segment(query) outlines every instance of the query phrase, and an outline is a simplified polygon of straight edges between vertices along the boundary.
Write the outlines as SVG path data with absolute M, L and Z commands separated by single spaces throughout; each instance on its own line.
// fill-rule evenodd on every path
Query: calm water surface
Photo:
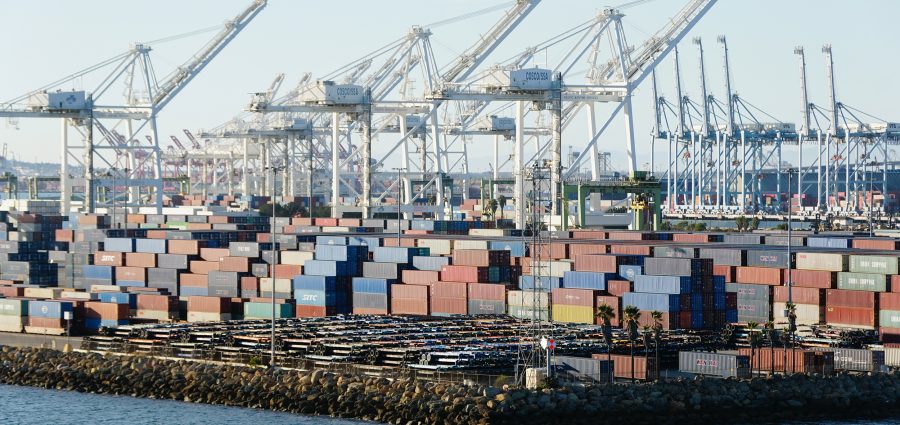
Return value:
M 124 424 L 133 425 L 180 424 L 217 425 L 225 423 L 234 425 L 245 424 L 284 425 L 290 424 L 359 425 L 373 423 L 369 422 L 314 416 L 305 416 L 261 410 L 188 403 L 168 400 L 156 400 L 118 396 L 101 395 L 23 387 L 0 385 L 0 424 L 44 425 L 49 424 Z
M 168 400 L 156 400 L 118 396 L 102 395 L 24 387 L 0 385 L 0 424 L 31 425 L 60 424 L 88 424 L 169 425 L 178 424 L 217 425 L 225 423 L 232 425 L 252 424 L 279 425 L 295 424 L 352 425 L 374 424 L 370 422 L 315 416 L 305 416 L 261 410 L 188 403 Z M 809 422 L 788 422 L 791 425 L 877 425 L 900 424 L 900 418 L 892 420 L 881 420 Z

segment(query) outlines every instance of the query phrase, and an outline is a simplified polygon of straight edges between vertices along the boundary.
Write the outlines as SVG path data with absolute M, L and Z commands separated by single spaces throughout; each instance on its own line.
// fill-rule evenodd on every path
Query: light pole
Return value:
M 869 237 L 873 237 L 874 231 L 873 215 L 874 205 L 873 180 L 872 169 L 878 164 L 874 161 L 868 162 L 869 169 L 866 175 L 868 179 L 869 185 L 869 190 L 867 195 L 868 201 L 868 208 L 869 230 Z
M 401 221 L 402 213 L 401 215 L 402 205 L 402 194 L 403 186 L 402 173 L 407 170 L 405 167 L 396 167 L 392 170 L 396 170 L 398 179 L 397 182 L 397 202 L 398 206 L 397 217 L 397 239 L 398 247 L 402 247 L 401 240 L 402 230 L 401 225 Z
M 275 342 L 276 334 L 276 311 L 275 288 L 276 289 L 274 268 L 277 263 L 277 252 L 275 248 L 276 224 L 276 178 L 279 171 L 285 168 L 284 166 L 278 166 L 272 165 L 264 168 L 272 171 L 271 200 L 272 209 L 270 230 L 271 256 L 269 267 L 269 276 L 271 280 L 271 288 L 270 292 L 271 302 L 271 320 L 272 324 L 271 335 L 271 348 L 270 369 L 276 368 L 276 346 Z
M 787 170 L 788 176 L 788 224 L 787 228 L 788 240 L 788 273 L 787 278 L 788 300 L 784 314 L 788 319 L 788 329 L 790 334 L 791 348 L 793 348 L 794 324 L 793 316 L 789 310 L 790 310 L 793 305 L 792 298 L 792 276 L 793 262 L 791 261 L 792 253 L 792 213 L 791 208 L 793 196 L 792 195 L 792 175 L 794 171 L 792 167 Z

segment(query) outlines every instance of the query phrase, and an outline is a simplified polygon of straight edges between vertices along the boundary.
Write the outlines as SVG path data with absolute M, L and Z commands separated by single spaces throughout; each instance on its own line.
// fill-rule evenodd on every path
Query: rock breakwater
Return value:
M 264 369 L 133 356 L 102 355 L 94 353 L 63 353 L 55 350 L 3 347 L 0 351 L 0 383 L 46 388 L 266 409 L 312 415 L 325 415 L 362 419 L 394 424 L 464 424 L 513 423 L 517 424 L 576 423 L 681 423 L 688 420 L 707 420 L 715 422 L 747 422 L 830 417 L 885 417 L 900 414 L 900 374 L 817 376 L 801 376 L 743 381 L 710 379 L 676 380 L 640 385 L 609 385 L 531 391 L 522 389 L 433 383 L 342 375 L 319 370 L 306 372 L 285 370 L 273 372 Z

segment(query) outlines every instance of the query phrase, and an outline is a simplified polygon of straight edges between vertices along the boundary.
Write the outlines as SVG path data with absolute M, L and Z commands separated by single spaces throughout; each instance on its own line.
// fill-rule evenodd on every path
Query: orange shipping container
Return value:
M 639 255 L 648 256 L 653 256 L 653 247 L 646 245 L 610 245 L 610 253 L 617 254 Z
M 777 286 L 783 283 L 782 278 L 783 276 L 782 269 L 761 267 L 737 267 L 735 280 L 739 283 L 770 285 Z
M 244 273 L 249 272 L 249 258 L 245 257 L 229 257 L 223 257 L 218 263 L 218 270 L 226 272 L 235 272 Z
M 796 304 L 808 304 L 821 306 L 825 304 L 825 290 L 817 288 L 795 287 L 790 288 L 792 302 Z M 776 286 L 774 289 L 774 302 L 788 302 L 788 286 Z
M 582 230 L 576 230 L 572 232 L 572 239 L 596 239 L 598 240 L 607 239 L 607 233 L 604 231 Z
M 205 274 L 192 274 L 189 273 L 185 274 L 180 274 L 180 286 L 197 287 L 208 287 L 208 276 Z
M 168 252 L 171 254 L 198 255 L 200 251 L 200 241 L 194 240 L 168 240 Z
M 293 279 L 294 277 L 302 274 L 302 266 L 297 265 L 283 264 L 279 264 L 274 266 L 274 270 L 275 278 Z
M 188 298 L 188 311 L 191 312 L 219 313 L 219 314 L 231 312 L 231 299 L 227 298 L 200 296 L 192 296 Z
M 125 261 L 126 265 L 132 267 L 137 267 L 152 268 L 157 267 L 156 254 L 152 253 L 125 253 Z
M 612 354 L 611 357 L 613 364 L 614 374 L 615 378 L 628 379 L 634 378 L 641 381 L 658 379 L 659 375 L 655 362 L 655 358 L 651 357 L 647 358 L 637 355 L 633 358 L 629 355 Z M 608 360 L 607 354 L 593 354 L 591 358 L 603 360 Z M 632 374 L 632 363 L 634 366 L 634 374 Z
M 189 269 L 191 273 L 207 275 L 211 271 L 219 271 L 219 261 L 189 261 Z
M 440 272 L 436 271 L 422 270 L 403 270 L 401 273 L 401 277 L 402 283 L 420 285 L 432 285 L 440 280 Z
M 200 248 L 200 257 L 205 261 L 220 261 L 224 257 L 229 256 L 230 251 L 226 248 Z
M 115 269 L 116 279 L 122 281 L 146 282 L 147 273 L 145 268 L 137 267 L 116 267 Z
M 610 320 L 610 325 L 614 327 L 620 326 L 620 316 L 622 308 L 622 302 L 620 297 L 616 296 L 609 296 L 601 295 L 596 297 L 596 306 L 600 306 L 604 304 L 608 305 L 613 308 L 614 315 Z M 598 317 L 594 323 L 598 325 L 602 325 L 602 320 Z
M 85 318 L 108 320 L 123 320 L 128 318 L 129 310 L 129 304 L 107 303 L 96 301 L 89 301 L 84 303 L 84 307 L 83 309 Z
M 799 270 L 793 269 L 791 272 L 791 281 L 794 286 L 811 288 L 830 289 L 835 287 L 837 272 L 814 270 Z M 788 282 L 788 269 L 783 269 L 783 278 L 784 282 Z

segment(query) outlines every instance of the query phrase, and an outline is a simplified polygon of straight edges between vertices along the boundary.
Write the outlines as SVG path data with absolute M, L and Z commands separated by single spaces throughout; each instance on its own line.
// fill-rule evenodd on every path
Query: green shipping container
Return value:
M 14 299 L 0 299 L 0 315 L 5 316 L 16 316 L 18 317 L 27 316 L 28 308 L 28 300 Z
M 166 228 L 182 230 L 187 230 L 188 224 L 187 222 L 183 221 L 173 221 L 171 222 L 167 222 L 165 226 Z
M 849 270 L 851 272 L 884 274 L 887 275 L 894 274 L 898 274 L 898 257 L 890 256 L 853 255 L 850 255 Z
M 887 281 L 886 276 L 882 274 L 866 273 L 840 272 L 838 278 L 837 289 L 879 292 L 887 292 Z
M 265 302 L 246 302 L 244 305 L 244 319 L 266 319 L 272 317 L 272 307 L 271 303 Z M 289 318 L 294 317 L 294 305 L 286 303 L 275 304 L 275 312 L 276 318 Z
M 879 325 L 882 327 L 889 328 L 900 329 L 900 311 L 892 310 L 881 310 L 879 318 Z

